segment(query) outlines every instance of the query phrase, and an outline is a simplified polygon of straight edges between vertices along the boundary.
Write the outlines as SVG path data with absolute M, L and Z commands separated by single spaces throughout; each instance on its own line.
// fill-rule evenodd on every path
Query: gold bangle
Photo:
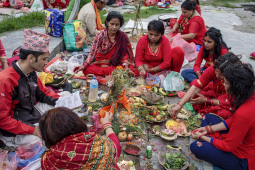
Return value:
M 7 57 L 5 56 L 1 56 L 0 58 L 6 58 L 7 60 Z

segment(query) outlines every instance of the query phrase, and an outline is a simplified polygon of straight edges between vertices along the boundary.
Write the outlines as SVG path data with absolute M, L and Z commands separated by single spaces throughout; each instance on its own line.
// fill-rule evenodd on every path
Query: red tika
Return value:
M 255 113 L 254 109 L 255 101 L 255 96 L 253 95 L 252 97 L 245 102 L 235 111 L 234 116 L 233 116 L 229 119 L 224 121 L 224 123 L 229 132 L 228 134 L 222 134 L 220 138 L 216 138 L 216 137 L 212 139 L 212 142 L 215 147 L 223 151 L 227 152 L 231 152 L 236 156 L 243 159 L 247 158 L 248 160 L 248 166 L 249 170 L 254 170 L 255 168 Z
M 213 65 L 206 69 L 205 71 L 200 78 L 201 79 L 195 79 L 191 84 L 202 90 L 202 91 L 199 93 L 203 95 L 207 98 L 214 98 L 219 100 L 220 105 L 200 104 L 193 104 L 193 109 L 203 116 L 204 115 L 208 113 L 213 113 L 218 115 L 224 119 L 228 119 L 232 116 L 232 112 L 231 112 L 233 109 L 230 102 L 229 101 L 229 95 L 226 94 L 225 88 L 223 84 L 225 80 L 221 80 L 217 79 Z
M 205 49 L 204 44 L 200 49 L 198 54 L 197 57 L 196 61 L 194 65 L 194 72 L 199 71 L 200 71 L 201 65 L 202 61 L 203 62 L 204 49 L 204 47 Z M 209 55 L 209 56 L 206 60 L 206 62 L 204 66 L 204 68 L 207 68 L 211 66 L 212 64 L 213 66 L 213 56 Z M 224 47 L 222 47 L 220 56 L 227 53 L 229 51 Z

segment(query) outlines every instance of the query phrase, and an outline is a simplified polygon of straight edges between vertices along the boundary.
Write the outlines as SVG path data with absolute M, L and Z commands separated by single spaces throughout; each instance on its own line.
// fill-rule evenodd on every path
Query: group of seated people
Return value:
M 41 161 L 41 169 L 119 169 L 117 164 L 121 151 L 121 147 L 117 137 L 113 131 L 111 122 L 114 116 L 107 113 L 101 120 L 102 130 L 107 137 L 89 131 L 87 125 L 77 115 L 67 108 L 53 108 L 61 95 L 49 91 L 36 75 L 35 71 L 41 72 L 46 64 L 49 53 L 50 36 L 29 30 L 24 30 L 24 40 L 20 52 L 20 59 L 7 68 L 0 72 L 0 131 L 2 135 L 1 140 L 9 146 L 17 146 L 43 140 L 47 150 L 43 155 Z M 254 88 L 255 75 L 251 65 L 242 63 L 239 57 L 229 52 L 219 30 L 212 27 L 201 36 L 197 31 L 187 32 L 189 25 L 193 27 L 191 21 L 195 23 L 194 28 L 205 23 L 199 21 L 200 16 L 195 9 L 195 2 L 187 0 L 182 5 L 183 17 L 175 24 L 173 30 L 181 32 L 185 40 L 197 39 L 198 44 L 202 45 L 194 69 L 184 70 L 182 74 L 191 83 L 191 87 L 177 105 L 168 112 L 174 119 L 186 102 L 192 103 L 195 111 L 202 116 L 201 128 L 192 131 L 192 136 L 196 141 L 190 145 L 190 156 L 196 160 L 205 160 L 222 169 L 255 169 L 255 119 L 255 113 L 252 108 L 255 103 Z M 166 70 L 180 72 L 184 58 L 184 51 L 179 47 L 171 48 L 170 42 L 164 34 L 164 26 L 162 22 L 154 20 L 148 24 L 148 34 L 144 36 L 138 41 L 135 58 L 133 54 L 132 47 L 126 34 L 118 29 L 125 23 L 122 15 L 112 10 L 108 15 L 105 22 L 105 29 L 98 32 L 94 40 L 91 51 L 83 66 L 75 68 L 76 72 L 82 70 L 85 75 L 90 73 L 100 76 L 109 75 L 118 65 L 131 70 L 135 76 L 143 76 L 147 73 L 154 73 Z M 0 52 L 1 62 L 6 63 L 6 57 L 1 50 L 1 41 L 0 44 Z M 205 66 L 201 68 L 203 58 L 206 62 Z M 186 4 L 192 4 L 192 8 L 188 8 Z

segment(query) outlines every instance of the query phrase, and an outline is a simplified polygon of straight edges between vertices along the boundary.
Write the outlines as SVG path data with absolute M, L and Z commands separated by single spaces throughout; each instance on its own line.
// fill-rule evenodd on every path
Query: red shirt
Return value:
M 201 10 L 199 5 L 197 3 L 196 7 L 196 11 L 201 15 Z
M 178 21 L 179 24 L 182 29 L 181 35 L 183 35 L 191 33 L 195 33 L 196 35 L 193 39 L 189 40 L 186 41 L 189 42 L 193 42 L 197 45 L 200 45 L 204 43 L 204 36 L 207 31 L 203 18 L 200 16 L 195 16 L 190 19 L 186 24 L 186 21 L 182 19 L 184 19 L 184 17 L 182 13 Z
M 224 121 L 225 126 L 229 129 L 229 132 L 223 140 L 212 138 L 211 143 L 217 148 L 223 151 L 227 152 L 231 152 L 239 158 L 247 158 L 248 160 L 248 166 L 250 170 L 254 170 L 255 168 L 255 113 L 254 109 L 255 101 L 255 97 L 253 94 L 253 96 L 241 105 L 235 112 L 233 117 Z
M 5 49 L 1 41 L 1 38 L 0 41 L 0 58 L 2 56 L 6 56 Z
M 216 97 L 223 94 L 226 94 L 225 88 L 223 84 L 224 80 L 221 80 L 217 79 L 215 72 L 215 68 L 214 70 L 213 65 L 211 66 L 205 70 L 201 77 L 198 79 L 193 81 L 192 84 L 193 85 L 200 89 L 204 89 L 212 80 L 213 82 L 213 87 L 215 92 L 217 96 Z
M 159 43 L 158 49 L 156 53 L 152 52 L 152 50 L 151 50 L 148 38 L 148 35 L 145 35 L 139 40 L 137 44 L 135 60 L 135 64 L 137 68 L 141 65 L 146 64 L 151 68 L 158 66 L 161 70 L 165 70 L 169 68 L 170 68 L 171 63 L 171 47 L 170 42 L 166 36 L 164 34 L 162 37 Z
M 200 49 L 198 54 L 197 57 L 196 61 L 194 65 L 194 72 L 199 71 L 200 71 L 201 64 L 203 60 L 204 50 L 205 46 L 204 48 L 204 44 Z M 213 56 L 209 55 L 209 56 L 204 66 L 206 68 L 211 67 L 209 66 L 213 65 Z M 229 51 L 224 47 L 222 47 L 220 56 L 227 53 Z

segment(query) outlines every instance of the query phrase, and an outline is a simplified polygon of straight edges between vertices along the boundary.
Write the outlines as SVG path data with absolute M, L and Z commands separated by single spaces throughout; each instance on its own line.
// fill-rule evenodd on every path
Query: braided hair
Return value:
M 213 27 L 211 27 L 205 34 L 205 36 L 207 36 L 211 38 L 211 39 L 215 41 L 216 46 L 214 47 L 215 49 L 214 53 L 213 58 L 212 60 L 214 61 L 219 58 L 221 53 L 221 49 L 224 48 L 228 49 L 228 48 L 226 44 L 222 38 L 222 36 L 220 30 L 217 29 Z M 204 48 L 203 53 L 203 57 L 206 61 L 209 57 L 209 50 L 206 50 L 206 48 Z

